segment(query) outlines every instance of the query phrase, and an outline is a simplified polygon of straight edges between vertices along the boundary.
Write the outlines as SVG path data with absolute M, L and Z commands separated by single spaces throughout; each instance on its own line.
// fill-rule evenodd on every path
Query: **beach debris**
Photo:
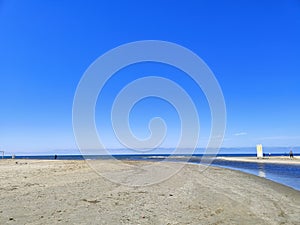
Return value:
M 91 200 L 83 199 L 81 200 L 86 202 L 95 204 L 101 202 L 98 200 Z

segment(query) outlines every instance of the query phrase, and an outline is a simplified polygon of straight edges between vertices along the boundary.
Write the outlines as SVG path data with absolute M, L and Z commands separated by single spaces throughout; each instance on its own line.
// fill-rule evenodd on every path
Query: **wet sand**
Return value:
M 182 170 L 166 181 L 158 184 L 142 187 L 132 187 L 113 183 L 99 175 L 87 165 L 85 161 L 67 161 L 59 160 L 55 161 L 39 160 L 0 160 L 0 224 L 196 224 L 299 224 L 300 206 L 300 192 L 265 179 L 240 172 L 219 168 L 210 167 L 203 171 L 199 170 L 200 165 L 186 165 Z M 125 166 L 115 165 L 112 161 L 99 160 L 102 171 L 123 171 L 129 169 Z M 137 178 L 141 171 L 135 171 Z M 145 162 L 135 162 L 140 164 Z

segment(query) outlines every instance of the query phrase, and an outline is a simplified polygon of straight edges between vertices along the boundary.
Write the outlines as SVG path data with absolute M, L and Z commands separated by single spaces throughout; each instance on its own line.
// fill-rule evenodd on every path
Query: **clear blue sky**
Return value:
M 223 147 L 233 147 L 252 146 L 259 143 L 269 146 L 300 146 L 300 4 L 299 0 L 275 1 L 213 1 L 108 1 L 104 3 L 100 1 L 27 1 L 1 0 L 0 8 L 0 147 L 8 152 L 45 153 L 57 149 L 76 149 L 72 128 L 72 103 L 77 84 L 87 67 L 98 57 L 107 51 L 121 44 L 134 41 L 153 39 L 174 42 L 190 49 L 200 56 L 213 71 L 223 90 L 227 108 L 227 129 Z M 104 104 L 99 100 L 97 107 L 100 111 L 104 108 L 101 104 L 109 106 L 109 100 L 121 86 L 138 74 L 133 71 L 147 73 L 158 73 L 174 79 L 183 85 L 195 99 L 199 112 L 203 139 L 207 138 L 210 129 L 209 110 L 202 93 L 187 79 L 181 81 L 177 72 L 159 65 L 149 64 L 126 73 L 134 75 L 122 79 L 116 76 L 103 94 L 105 98 Z M 148 119 L 157 115 L 165 117 L 171 131 L 165 146 L 174 146 L 178 128 L 176 112 L 167 103 L 156 100 L 146 99 L 145 104 L 141 104 L 132 111 L 132 130 L 142 137 L 146 136 Z M 112 147 L 118 146 L 110 137 L 110 129 L 106 119 L 98 113 L 99 130 L 107 131 L 105 140 Z M 150 111 L 145 105 L 152 106 Z

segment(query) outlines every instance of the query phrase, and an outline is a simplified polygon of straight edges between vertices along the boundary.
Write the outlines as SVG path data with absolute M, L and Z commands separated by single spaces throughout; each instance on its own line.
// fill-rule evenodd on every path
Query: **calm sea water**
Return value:
M 245 162 L 229 161 L 225 160 L 215 159 L 211 165 L 240 171 L 251 174 L 271 180 L 293 188 L 300 191 L 300 165 L 277 164 L 256 162 Z M 165 160 L 169 155 L 163 154 L 165 155 L 119 155 L 113 156 L 117 159 L 122 160 L 137 160 L 158 161 Z M 81 160 L 88 159 L 92 160 L 103 159 L 108 159 L 111 157 L 105 156 L 88 156 L 84 157 L 80 155 L 59 155 L 57 159 L 60 160 Z M 54 159 L 54 155 L 50 156 L 17 156 L 16 159 L 43 159 L 45 160 Z M 254 155 L 250 154 L 244 155 L 246 154 L 222 154 L 218 156 L 228 156 L 232 157 L 243 156 L 245 157 L 250 156 L 256 156 Z M 199 163 L 202 155 L 197 155 L 189 160 L 190 163 Z M 178 158 L 171 158 L 167 160 L 171 161 L 181 161 L 180 157 Z

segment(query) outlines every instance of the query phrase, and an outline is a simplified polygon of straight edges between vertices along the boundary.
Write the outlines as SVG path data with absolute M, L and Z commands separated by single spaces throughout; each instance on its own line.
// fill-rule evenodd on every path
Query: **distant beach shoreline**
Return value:
M 259 158 L 258 158 L 254 156 L 252 157 L 217 157 L 217 159 L 232 161 L 247 162 L 265 163 L 269 163 L 286 164 L 291 164 L 300 165 L 300 157 L 298 156 L 293 156 L 295 157 L 291 159 L 290 157 L 286 156 L 274 156 Z

